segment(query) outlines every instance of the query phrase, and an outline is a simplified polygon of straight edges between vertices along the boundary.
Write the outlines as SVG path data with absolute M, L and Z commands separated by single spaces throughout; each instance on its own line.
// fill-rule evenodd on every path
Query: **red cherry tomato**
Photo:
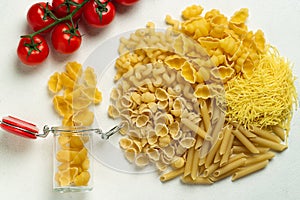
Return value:
M 54 22 L 54 19 L 51 18 L 49 13 L 51 12 L 52 8 L 52 6 L 44 2 L 39 2 L 41 3 L 37 3 L 31 6 L 27 13 L 27 20 L 28 24 L 32 27 L 34 31 L 37 31 L 45 27 Z M 51 29 L 48 30 L 44 32 L 47 32 Z
M 55 49 L 59 52 L 63 54 L 70 54 L 74 52 L 80 47 L 82 39 L 79 31 L 78 30 L 78 29 L 67 23 L 63 23 L 58 25 L 53 29 L 53 31 L 51 37 L 52 44 L 54 48 Z
M 83 16 L 87 23 L 88 24 L 92 26 L 97 28 L 101 28 L 106 26 L 112 22 L 115 16 L 115 8 L 113 4 L 110 1 L 102 0 L 99 1 L 99 5 L 96 1 L 92 0 L 90 0 L 84 7 L 83 12 Z
M 126 6 L 130 6 L 138 2 L 140 0 L 113 0 L 120 4 Z
M 52 3 L 53 8 L 55 13 L 57 17 L 61 18 L 66 16 L 76 9 L 76 4 L 81 4 L 85 1 L 83 0 L 53 0 Z M 73 16 L 73 20 L 77 20 L 81 16 L 82 12 L 82 9 L 81 9 Z
M 37 35 L 30 39 L 29 37 L 25 37 L 21 38 L 17 49 L 17 53 L 19 58 L 24 64 L 33 66 L 41 63 L 47 58 L 49 53 L 49 49 L 48 45 L 46 41 L 43 36 Z

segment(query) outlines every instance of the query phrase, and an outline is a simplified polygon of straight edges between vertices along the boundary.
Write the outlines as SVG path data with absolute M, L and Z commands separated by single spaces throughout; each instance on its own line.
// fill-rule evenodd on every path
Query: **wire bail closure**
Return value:
M 46 125 L 43 128 L 43 134 L 40 134 L 37 136 L 41 137 L 45 137 L 51 132 L 54 134 L 58 132 L 79 133 L 77 132 L 93 132 L 101 136 L 101 139 L 106 140 L 110 138 L 111 136 L 120 131 L 120 129 L 125 125 L 122 123 L 120 124 L 113 127 L 113 128 L 106 132 L 104 132 L 99 128 L 94 128 L 78 127 L 74 127 L 74 130 L 61 127 L 50 127 Z
M 119 123 L 121 124 L 115 126 L 107 132 L 103 132 L 102 130 L 98 128 L 78 127 L 74 127 L 73 129 L 66 127 L 50 127 L 46 124 L 43 128 L 43 132 L 39 133 L 37 126 L 33 124 L 19 119 L 11 116 L 7 116 L 2 118 L 2 122 L 0 119 L 0 127 L 5 130 L 9 132 L 23 137 L 32 139 L 36 139 L 37 137 L 46 138 L 51 131 L 54 134 L 58 132 L 66 132 L 73 133 L 84 132 L 88 132 L 92 131 L 97 134 L 101 136 L 101 139 L 106 140 L 110 138 L 111 136 L 120 131 L 120 130 L 124 125 L 123 123 Z

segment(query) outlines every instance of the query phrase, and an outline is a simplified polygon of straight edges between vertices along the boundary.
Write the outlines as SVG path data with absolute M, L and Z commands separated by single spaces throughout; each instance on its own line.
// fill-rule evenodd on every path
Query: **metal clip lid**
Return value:
M 11 116 L 7 116 L 2 118 L 2 121 L 0 121 L 0 127 L 5 130 L 11 133 L 27 138 L 36 139 L 38 135 L 39 129 L 33 124 L 19 119 Z
M 5 130 L 16 135 L 21 136 L 26 138 L 35 139 L 38 137 L 42 137 L 45 138 L 50 132 L 54 133 L 59 132 L 84 132 L 93 131 L 97 134 L 102 136 L 100 137 L 105 140 L 109 139 L 112 135 L 120 131 L 120 129 L 124 126 L 122 123 L 114 127 L 108 131 L 107 132 L 103 132 L 100 128 L 92 129 L 85 127 L 76 127 L 73 129 L 68 128 L 52 127 L 44 126 L 43 131 L 42 133 L 39 133 L 39 130 L 36 125 L 33 124 L 19 119 L 15 117 L 9 116 L 1 118 L 3 119 L 0 122 L 0 127 Z

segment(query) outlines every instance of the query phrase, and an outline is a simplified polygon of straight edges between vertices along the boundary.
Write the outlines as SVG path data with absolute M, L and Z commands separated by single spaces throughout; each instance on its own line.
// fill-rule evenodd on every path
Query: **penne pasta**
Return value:
M 194 154 L 195 150 L 194 148 L 190 148 L 187 153 L 186 163 L 185 166 L 184 171 L 184 175 L 183 175 L 184 177 L 190 175 L 191 173 L 191 169 L 192 167 Z
M 249 128 L 249 129 L 257 135 L 261 137 L 275 142 L 280 143 L 281 141 L 280 137 L 278 137 L 278 136 L 274 134 L 269 131 L 264 130 L 259 128 L 255 126 L 250 125 Z
M 206 135 L 206 133 L 202 128 L 198 126 L 188 119 L 187 118 L 183 118 L 182 120 L 181 118 L 181 123 L 183 124 L 190 129 L 196 133 L 204 139 Z
M 275 155 L 276 154 L 270 151 L 269 152 L 257 155 L 256 155 L 252 157 L 247 158 L 245 165 L 246 166 L 252 165 L 253 164 L 258 163 L 263 161 L 272 159 Z
M 252 153 L 259 153 L 259 150 L 255 147 L 253 143 L 246 138 L 239 130 L 233 130 L 233 132 L 232 132 L 243 145 L 245 145 L 246 148 Z
M 215 170 L 219 168 L 219 163 L 214 163 L 212 164 L 205 169 L 203 173 L 204 178 L 205 177 L 209 177 Z
M 205 100 L 201 100 L 203 101 L 200 101 L 200 111 L 204 124 L 204 130 L 207 131 L 208 131 L 208 130 L 210 126 L 210 119 L 208 109 L 207 104 Z
M 284 144 L 274 142 L 260 137 L 255 137 L 257 138 L 252 138 L 251 141 L 258 144 L 259 145 L 263 146 L 264 147 L 268 147 L 276 151 L 279 151 L 280 152 L 284 150 L 289 146 L 285 145 L 282 145 Z
M 244 166 L 246 161 L 246 158 L 241 158 L 239 159 L 234 161 L 216 170 L 213 174 L 214 177 L 218 177 L 223 175 L 226 174 L 226 173 L 238 168 L 239 167 Z
M 272 126 L 272 129 L 275 134 L 280 137 L 282 141 L 284 141 L 286 137 L 286 135 L 284 129 L 279 126 L 280 125 L 278 125 Z
M 220 155 L 223 155 L 225 153 L 226 149 L 226 148 L 228 145 L 228 144 L 230 137 L 232 129 L 233 128 L 232 125 L 228 125 L 224 127 L 224 134 L 221 146 L 220 145 L 220 149 L 219 151 Z
M 205 163 L 205 167 L 208 168 L 214 160 L 216 154 L 219 150 L 220 144 L 221 146 L 222 138 L 218 138 L 217 142 L 214 145 L 209 152 L 206 158 Z
M 165 182 L 173 179 L 179 176 L 184 173 L 184 167 L 181 168 L 177 169 L 176 169 L 164 174 L 160 176 L 160 180 L 161 182 Z
M 222 156 L 220 163 L 220 167 L 224 166 L 227 162 L 231 153 L 231 150 L 234 138 L 234 135 L 231 134 L 228 142 L 226 151 L 225 152 Z
M 232 181 L 234 181 L 238 179 L 243 177 L 260 170 L 264 168 L 265 168 L 269 161 L 267 160 L 261 162 L 251 165 L 250 165 L 241 169 L 234 173 L 232 177 Z
M 232 154 L 244 153 L 247 154 L 253 154 L 244 146 L 233 146 L 231 150 L 232 152 Z M 259 151 L 259 153 L 265 153 L 269 151 L 270 149 L 271 148 L 263 147 L 256 147 Z
M 194 180 L 189 176 L 184 176 L 186 177 L 182 177 L 181 180 L 183 183 L 188 184 L 199 184 L 208 185 L 213 184 L 213 180 L 212 182 L 210 179 L 202 177 L 198 177 Z
M 199 166 L 198 165 L 200 157 L 200 150 L 196 150 L 195 149 L 194 154 L 191 170 L 191 177 L 194 181 L 197 178 L 198 174 L 198 170 Z

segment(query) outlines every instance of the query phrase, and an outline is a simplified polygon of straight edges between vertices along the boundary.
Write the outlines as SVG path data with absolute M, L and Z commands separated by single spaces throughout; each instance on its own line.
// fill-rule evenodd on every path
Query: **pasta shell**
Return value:
M 131 93 L 131 99 L 135 102 L 136 102 L 137 105 L 140 105 L 141 103 L 141 95 L 136 92 L 132 92 L 134 93 Z
M 180 141 L 180 145 L 185 148 L 189 149 L 189 148 L 193 147 L 196 141 L 194 138 L 190 137 L 186 137 L 181 140 Z
M 164 110 L 169 106 L 169 102 L 167 100 L 165 101 L 158 101 L 157 105 L 158 107 L 158 109 L 163 110 Z
M 118 118 L 119 116 L 120 118 L 120 113 L 118 109 L 113 105 L 109 105 L 108 110 L 108 116 L 114 119 Z
M 244 8 L 240 9 L 241 10 L 235 12 L 233 16 L 231 17 L 230 22 L 238 24 L 245 23 L 249 15 L 248 10 L 247 8 Z
M 196 71 L 194 67 L 192 66 L 191 65 L 189 62 L 185 62 L 182 66 L 181 76 L 187 81 L 190 83 L 195 83 L 196 79 Z
M 168 147 L 166 146 L 170 145 L 171 139 L 170 135 L 166 135 L 162 137 L 159 137 L 158 140 L 158 145 L 161 147 Z
M 155 92 L 156 99 L 160 101 L 164 101 L 168 100 L 169 96 L 166 90 L 161 88 L 157 88 Z
M 164 124 L 160 123 L 157 123 L 155 126 L 155 131 L 157 136 L 162 137 L 166 136 L 167 134 L 168 136 L 169 131 L 168 127 Z
M 132 106 L 133 104 L 133 103 L 129 96 L 127 95 L 125 95 L 121 97 L 120 102 L 120 103 L 123 107 L 128 108 Z
M 141 101 L 146 103 L 155 102 L 156 98 L 154 94 L 149 92 L 144 92 L 146 93 L 143 93 L 141 97 Z
M 137 153 L 135 149 L 133 148 L 128 148 L 130 149 L 126 149 L 124 155 L 125 153 L 125 157 L 130 163 L 134 163 L 135 162 L 135 158 Z
M 169 161 L 172 160 L 175 155 L 175 148 L 172 146 L 170 145 L 161 149 L 164 155 L 167 157 Z
M 144 127 L 149 121 L 149 116 L 148 116 L 144 114 L 140 115 L 137 117 L 136 123 L 136 126 L 139 128 Z
M 147 140 L 150 145 L 153 145 L 157 143 L 158 137 L 155 132 L 154 129 L 153 131 L 149 131 L 146 137 L 147 137 Z
M 207 99 L 212 97 L 212 95 L 210 91 L 210 89 L 208 85 L 200 84 L 198 84 L 195 89 L 194 94 L 195 97 L 203 99 Z
M 136 157 L 135 164 L 139 167 L 144 167 L 148 165 L 149 164 L 149 160 L 146 154 L 138 154 Z
M 225 82 L 226 81 L 231 78 L 232 78 L 235 73 L 235 70 L 234 69 L 230 67 L 220 66 L 220 67 L 212 69 L 212 74 L 215 78 L 220 79 Z
M 121 138 L 119 142 L 120 147 L 125 150 L 128 149 L 132 146 L 133 142 L 131 139 L 127 138 Z
M 156 113 L 158 108 L 158 105 L 154 102 L 150 102 L 147 104 L 149 109 L 150 109 L 152 113 Z
M 180 129 L 179 124 L 176 120 L 175 122 L 174 122 L 169 125 L 169 132 L 172 138 L 174 139 L 174 138 L 178 133 Z
M 159 160 L 160 159 L 160 155 L 159 150 L 152 148 L 148 148 L 146 151 L 146 155 L 148 156 L 151 161 L 155 161 L 155 162 Z
M 113 88 L 110 94 L 110 99 L 113 101 L 117 101 L 117 100 L 121 95 L 120 96 L 121 93 L 119 89 L 115 88 Z
M 181 67 L 186 60 L 187 59 L 185 59 L 182 57 L 176 54 L 166 57 L 164 61 L 166 65 L 172 69 L 180 70 L 181 68 Z

